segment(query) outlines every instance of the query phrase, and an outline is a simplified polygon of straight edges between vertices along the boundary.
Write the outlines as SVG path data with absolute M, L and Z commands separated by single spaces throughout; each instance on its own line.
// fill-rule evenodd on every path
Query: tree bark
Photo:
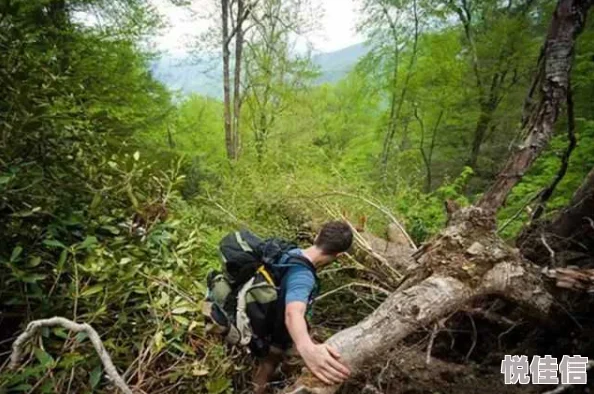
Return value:
M 242 56 L 244 41 L 244 31 L 243 24 L 247 15 L 245 9 L 245 5 L 244 0 L 237 0 L 237 19 L 235 31 L 235 51 L 234 74 L 233 108 L 232 135 L 233 146 L 232 155 L 232 160 L 237 160 L 239 153 L 239 148 L 240 136 L 239 129 L 240 125 L 241 103 L 241 95 L 240 91 L 242 62 Z
M 554 132 L 554 127 L 562 106 L 566 103 L 573 55 L 576 38 L 583 29 L 587 12 L 592 3 L 592 0 L 560 0 L 554 13 L 545 44 L 544 49 L 544 61 L 540 62 L 536 84 L 541 94 L 536 104 L 529 111 L 530 115 L 525 123 L 521 134 L 525 136 L 523 141 L 510 156 L 491 187 L 478 202 L 478 206 L 490 211 L 495 211 L 504 204 L 507 197 L 511 190 L 521 179 L 528 169 L 548 144 Z
M 231 110 L 230 87 L 230 72 L 229 63 L 230 59 L 229 42 L 230 41 L 228 25 L 229 21 L 229 0 L 221 0 L 222 34 L 223 73 L 224 112 L 224 123 L 225 141 L 227 156 L 230 160 L 234 158 L 234 151 L 233 153 L 234 144 L 231 121 Z
M 385 181 L 387 174 L 387 168 L 392 144 L 397 129 L 397 125 L 407 92 L 409 83 L 411 79 L 416 61 L 418 49 L 419 23 L 416 0 L 413 0 L 414 31 L 411 57 L 408 66 L 407 71 L 398 102 L 396 104 L 396 93 L 398 74 L 398 61 L 399 53 L 397 29 L 395 23 L 391 18 L 385 4 L 380 5 L 384 14 L 390 26 L 394 42 L 394 57 L 395 61 L 391 87 L 391 102 L 389 120 L 388 126 L 384 140 L 381 161 L 383 174 L 382 175 Z

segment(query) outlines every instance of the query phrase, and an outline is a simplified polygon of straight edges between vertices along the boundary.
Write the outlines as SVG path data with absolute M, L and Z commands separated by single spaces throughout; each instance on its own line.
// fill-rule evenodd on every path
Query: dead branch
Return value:
M 426 354 L 426 359 L 425 361 L 428 366 L 431 362 L 431 355 L 434 341 L 439 331 L 438 329 L 440 324 L 436 323 L 435 323 L 432 330 L 427 347 Z
M 555 266 L 556 259 L 555 258 L 555 253 L 553 249 L 551 248 L 547 242 L 544 232 L 543 231 L 540 238 L 542 243 L 546 248 L 550 255 L 550 258 L 552 266 Z
M 363 196 L 358 195 L 345 192 L 336 191 L 334 192 L 328 193 L 314 197 L 315 198 L 324 197 L 322 196 L 338 195 L 358 199 L 366 203 L 375 208 L 387 216 L 398 229 L 406 239 L 412 249 L 416 251 L 417 247 L 414 242 L 401 223 L 389 209 L 377 202 L 375 202 L 368 198 Z
M 391 294 L 389 290 L 367 283 L 356 282 L 352 282 L 334 289 L 326 292 L 320 295 L 316 298 L 316 302 L 317 301 L 337 292 L 354 287 L 363 287 L 375 290 L 387 296 Z
M 106 375 L 113 383 L 118 388 L 125 394 L 134 394 L 119 374 L 104 346 L 97 332 L 87 323 L 78 324 L 68 319 L 61 317 L 52 317 L 54 318 L 36 320 L 29 323 L 24 332 L 20 334 L 13 344 L 10 359 L 9 368 L 13 370 L 17 368 L 23 356 L 24 348 L 28 341 L 32 339 L 39 330 L 44 327 L 49 327 L 60 326 L 66 329 L 77 333 L 82 332 L 87 334 L 102 362 Z

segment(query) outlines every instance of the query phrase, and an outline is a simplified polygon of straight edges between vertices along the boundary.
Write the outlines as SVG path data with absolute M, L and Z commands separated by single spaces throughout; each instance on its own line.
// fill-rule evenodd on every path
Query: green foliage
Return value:
M 60 315 L 93 324 L 120 371 L 146 392 L 164 391 L 226 393 L 243 386 L 247 368 L 216 339 L 205 335 L 200 311 L 206 273 L 219 265 L 216 245 L 225 232 L 246 226 L 263 235 L 298 239 L 312 222 L 345 216 L 352 221 L 365 216 L 368 230 L 382 236 L 389 219 L 382 210 L 394 213 L 418 244 L 427 240 L 445 225 L 444 199 L 470 204 L 497 172 L 516 133 L 523 102 L 546 26 L 551 2 L 535 6 L 531 13 L 515 14 L 498 2 L 472 1 L 474 44 L 481 63 L 476 76 L 470 45 L 462 25 L 451 21 L 456 13 L 441 2 L 418 2 L 421 27 L 415 56 L 409 21 L 398 26 L 401 35 L 395 48 L 379 8 L 373 8 L 365 23 L 373 49 L 346 77 L 334 84 L 312 85 L 316 74 L 307 58 L 292 57 L 286 36 L 263 30 L 262 37 L 246 51 L 246 88 L 241 125 L 242 154 L 236 163 L 226 159 L 220 101 L 194 95 L 174 104 L 168 91 L 152 78 L 147 66 L 151 56 L 138 48 L 137 41 L 158 25 L 151 8 L 141 0 L 120 2 L 47 0 L 0 3 L 0 220 L 0 305 L 7 336 L 16 333 L 31 319 Z M 0 371 L 0 386 L 18 392 L 109 392 L 100 362 L 86 337 L 58 329 L 46 330 L 27 349 L 31 355 L 18 372 Z M 577 48 L 573 79 L 578 146 L 572 156 L 568 172 L 548 204 L 548 215 L 563 206 L 594 164 L 594 107 L 589 97 L 594 90 L 594 28 L 591 20 Z M 512 194 L 499 216 L 501 223 L 514 216 L 531 197 L 549 183 L 559 169 L 559 157 L 566 146 L 566 122 L 562 120 L 551 145 Z M 493 112 L 475 169 L 467 166 L 478 122 L 484 112 L 477 80 L 485 85 L 505 72 L 508 83 Z M 385 169 L 381 162 L 392 99 L 402 100 Z M 92 7 L 107 24 L 82 24 L 73 16 Z M 406 15 L 414 2 L 388 2 L 388 13 Z M 505 229 L 504 236 L 514 236 L 527 217 L 522 214 Z M 354 278 L 347 273 L 327 282 L 334 287 Z M 330 309 L 324 317 L 335 315 L 341 311 Z
M 67 2 L 53 0 L 42 2 L 11 1 L 0 4 L 0 47 L 3 53 L 0 63 L 0 292 L 3 325 L 11 336 L 30 320 L 58 315 L 93 324 L 104 340 L 104 345 L 121 371 L 129 367 L 131 380 L 140 382 L 147 373 L 160 379 L 148 379 L 147 391 L 166 388 L 174 384 L 188 391 L 203 392 L 210 378 L 229 383 L 230 365 L 204 335 L 199 309 L 204 292 L 203 277 L 217 259 L 215 246 L 221 232 L 201 224 L 199 208 L 188 208 L 181 196 L 187 164 L 178 160 L 178 152 L 158 152 L 145 140 L 146 135 L 163 134 L 175 111 L 165 88 L 153 80 L 148 70 L 148 55 L 136 48 L 136 36 L 152 26 L 143 23 L 142 15 L 151 15 L 144 2 L 121 2 L 115 25 L 96 27 L 81 26 L 72 21 L 71 12 L 91 5 L 108 20 L 114 9 L 105 2 Z M 30 345 L 34 358 L 24 360 L 24 367 L 14 373 L 0 372 L 0 386 L 12 392 L 108 392 L 99 360 L 85 336 L 70 334 L 60 329 L 42 331 L 41 341 Z M 180 368 L 167 369 L 174 364 Z

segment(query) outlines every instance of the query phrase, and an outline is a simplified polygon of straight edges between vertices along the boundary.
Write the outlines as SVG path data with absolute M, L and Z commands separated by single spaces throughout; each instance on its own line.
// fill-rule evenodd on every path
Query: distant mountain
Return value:
M 185 55 L 173 55 L 167 54 L 152 62 L 151 71 L 156 79 L 163 83 L 172 90 L 179 91 L 184 95 L 196 93 L 215 98 L 222 99 L 222 77 L 221 73 L 222 63 L 220 59 L 196 61 Z M 313 62 L 320 67 L 321 75 L 317 80 L 316 84 L 327 83 L 335 83 L 345 76 L 357 62 L 368 51 L 364 44 L 358 44 L 336 51 L 317 54 L 312 57 Z
M 338 81 L 344 77 L 352 68 L 360 58 L 367 54 L 369 49 L 362 43 L 347 47 L 343 49 L 331 52 L 323 53 L 313 56 L 312 61 L 321 68 L 322 74 L 318 79 L 317 83 L 333 83 Z
M 155 78 L 166 85 L 169 89 L 180 92 L 185 95 L 196 93 L 203 95 L 222 99 L 222 62 L 218 60 L 206 60 L 199 61 L 187 56 L 180 56 L 166 55 L 154 61 L 151 65 L 151 72 Z

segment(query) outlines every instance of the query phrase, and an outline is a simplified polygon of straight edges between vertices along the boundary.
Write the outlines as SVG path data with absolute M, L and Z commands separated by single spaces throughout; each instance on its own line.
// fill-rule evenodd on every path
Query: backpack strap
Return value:
M 282 267 L 303 266 L 310 270 L 316 280 L 318 280 L 316 269 L 310 260 L 306 257 L 300 254 L 291 253 L 291 251 L 287 251 L 282 256 L 279 263 L 273 265 L 276 267 Z
M 313 264 L 308 258 L 300 254 L 295 254 L 288 251 L 283 256 L 280 263 L 275 266 L 280 267 L 304 266 L 311 272 L 314 277 L 315 283 L 314 288 L 310 297 L 308 304 L 311 304 L 319 291 L 320 283 L 315 266 Z

